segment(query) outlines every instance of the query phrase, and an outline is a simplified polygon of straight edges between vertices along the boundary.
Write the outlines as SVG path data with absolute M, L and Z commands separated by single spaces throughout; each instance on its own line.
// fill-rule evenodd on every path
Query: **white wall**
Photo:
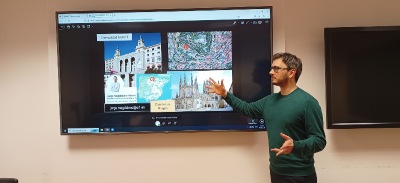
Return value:
M 308 0 L 302 1 L 293 1 L 287 0 L 285 8 L 285 42 L 286 51 L 295 53 L 303 59 L 304 63 L 303 73 L 299 81 L 299 85 L 312 93 L 320 103 L 324 112 L 326 108 L 325 96 L 325 77 L 323 27 L 363 26 L 400 25 L 400 1 L 392 0 L 375 1 L 373 0 L 353 0 L 347 1 L 343 0 L 333 1 Z M 396 143 L 400 138 L 399 134 L 400 129 L 356 129 L 352 130 L 326 130 L 328 144 L 325 150 L 316 156 L 319 179 L 323 182 L 335 183 L 339 182 L 370 183 L 382 182 L 389 183 L 399 182 L 400 176 L 400 160 L 399 156 L 400 152 L 400 143 Z M 365 74 L 374 74 L 374 71 L 365 71 Z M 390 92 L 390 86 L 384 88 Z M 376 64 L 379 65 L 379 59 Z
M 323 27 L 340 26 L 400 25 L 400 1 L 392 0 L 373 1 L 359 0 L 337 1 L 305 0 L 301 1 L 289 0 L 250 0 L 246 1 L 236 0 L 217 1 L 207 0 L 192 2 L 170 0 L 151 2 L 135 0 L 111 1 L 101 0 L 71 1 L 55 0 L 2 0 L 0 4 L 0 76 L 1 80 L 0 101 L 0 177 L 18 177 L 20 182 L 41 183 L 59 183 L 82 182 L 92 183 L 121 182 L 150 183 L 164 182 L 169 183 L 249 183 L 262 183 L 269 182 L 267 137 L 265 132 L 250 133 L 244 132 L 214 132 L 159 134 L 144 134 L 109 136 L 59 136 L 59 130 L 56 51 L 54 12 L 64 10 L 144 9 L 241 6 L 274 5 L 274 51 L 287 51 L 295 53 L 303 59 L 304 71 L 298 85 L 313 94 L 319 101 L 324 111 L 326 107 L 325 98 Z M 325 150 L 316 155 L 316 165 L 320 182 L 330 183 L 345 182 L 373 183 L 377 182 L 394 183 L 400 179 L 399 136 L 400 129 L 355 129 L 353 130 L 326 130 L 328 144 Z M 365 73 L 373 75 L 373 70 Z

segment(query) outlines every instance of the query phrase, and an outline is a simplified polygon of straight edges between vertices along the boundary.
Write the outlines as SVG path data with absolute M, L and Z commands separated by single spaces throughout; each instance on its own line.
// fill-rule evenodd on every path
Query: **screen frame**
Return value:
M 56 18 L 57 24 L 56 22 L 57 29 L 59 24 L 57 18 L 59 14 L 82 13 L 102 13 L 123 12 L 143 12 L 174 11 L 186 11 L 209 10 L 220 10 L 243 9 L 253 9 L 268 8 L 270 12 L 270 18 L 269 16 L 270 26 L 270 50 L 271 55 L 273 52 L 273 6 L 249 6 L 247 7 L 235 7 L 213 8 L 199 8 L 177 9 L 158 9 L 124 10 L 104 10 L 74 11 L 56 11 Z M 200 130 L 190 130 L 156 131 L 142 131 L 128 132 L 106 133 L 67 133 L 63 132 L 62 120 L 60 120 L 60 129 L 61 135 L 72 135 L 93 134 L 97 135 L 108 134 L 119 134 L 142 133 L 153 133 L 153 132 L 157 133 L 162 132 L 160 133 L 169 132 L 182 132 L 205 131 L 263 131 L 266 129 L 259 130 L 255 129 L 239 130 L 231 129 L 233 130 L 214 130 L 210 129 Z M 61 109 L 61 92 L 59 93 L 60 97 L 59 102 Z M 60 59 L 58 56 L 58 69 L 60 65 Z M 59 91 L 61 91 L 61 86 L 60 79 L 59 82 Z M 270 87 L 271 93 L 273 90 L 272 83 Z M 60 109 L 60 119 L 62 115 L 62 111 Z M 57 51 L 59 51 L 59 46 L 57 43 Z M 59 35 L 57 30 L 57 42 Z M 58 75 L 60 78 L 60 69 Z
M 324 36 L 325 58 L 325 70 L 326 92 L 326 102 L 327 120 L 326 118 L 327 129 L 346 129 L 369 128 L 400 128 L 400 121 L 396 122 L 389 122 L 381 121 L 373 122 L 367 121 L 359 122 L 353 123 L 355 122 L 337 121 L 333 113 L 333 103 L 334 99 L 333 92 L 333 85 L 332 78 L 335 77 L 332 70 L 334 61 L 332 58 L 332 48 L 331 43 L 334 39 L 331 37 L 336 33 L 359 32 L 374 31 L 378 31 L 382 32 L 389 31 L 400 31 L 400 26 L 370 26 L 368 27 L 330 27 L 324 28 Z

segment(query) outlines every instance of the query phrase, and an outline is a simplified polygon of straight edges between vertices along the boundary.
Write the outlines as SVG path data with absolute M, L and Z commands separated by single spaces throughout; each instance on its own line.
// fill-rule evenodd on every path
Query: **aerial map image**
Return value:
M 200 70 L 223 69 L 232 69 L 232 31 L 203 31 L 201 32 L 174 32 L 168 33 L 168 66 L 169 70 Z

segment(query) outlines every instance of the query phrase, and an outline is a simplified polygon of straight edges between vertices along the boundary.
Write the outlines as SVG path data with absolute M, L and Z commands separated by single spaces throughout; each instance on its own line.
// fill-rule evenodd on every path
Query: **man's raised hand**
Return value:
M 209 93 L 215 93 L 223 97 L 224 98 L 226 97 L 227 93 L 226 89 L 225 89 L 223 81 L 224 81 L 222 78 L 221 83 L 222 84 L 218 84 L 215 80 L 210 77 L 207 81 L 209 85 L 208 85 L 205 87 L 209 89 L 208 92 Z

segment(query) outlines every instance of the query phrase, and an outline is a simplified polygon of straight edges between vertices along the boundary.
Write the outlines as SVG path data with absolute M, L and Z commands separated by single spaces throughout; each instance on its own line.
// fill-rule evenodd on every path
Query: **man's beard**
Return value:
M 279 79 L 275 78 L 275 83 L 273 80 L 272 83 L 273 85 L 278 86 L 282 86 L 287 84 L 289 79 L 287 75 L 284 75 L 283 78 Z

